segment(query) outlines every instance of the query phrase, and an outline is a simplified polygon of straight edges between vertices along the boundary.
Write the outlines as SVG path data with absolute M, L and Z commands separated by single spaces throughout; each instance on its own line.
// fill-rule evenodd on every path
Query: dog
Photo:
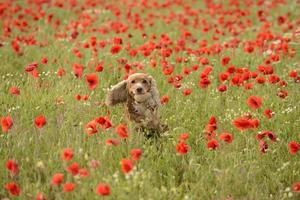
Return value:
M 159 93 L 157 88 L 156 81 L 150 75 L 142 73 L 135 73 L 130 75 L 127 79 L 120 82 L 114 86 L 110 89 L 106 98 L 105 104 L 108 106 L 114 106 L 121 103 L 125 103 L 126 116 L 129 120 L 133 121 L 137 124 L 136 129 L 144 129 L 153 130 L 156 132 L 162 133 L 168 130 L 167 125 L 161 123 L 159 118 L 158 109 L 160 105 L 160 100 Z

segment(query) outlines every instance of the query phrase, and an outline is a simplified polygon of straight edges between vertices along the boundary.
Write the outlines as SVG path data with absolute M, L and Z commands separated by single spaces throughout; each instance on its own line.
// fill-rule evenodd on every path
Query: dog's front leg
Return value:
M 158 109 L 155 109 L 152 114 L 151 120 L 149 121 L 148 126 L 156 130 L 160 133 L 163 133 L 167 131 L 168 130 L 168 126 L 167 125 L 162 123 L 160 119 L 160 117 L 158 113 Z

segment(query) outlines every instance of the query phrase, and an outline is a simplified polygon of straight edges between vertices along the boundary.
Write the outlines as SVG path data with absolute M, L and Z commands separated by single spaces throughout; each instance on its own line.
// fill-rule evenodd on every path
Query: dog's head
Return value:
M 153 86 L 153 83 L 154 81 L 152 77 L 148 75 L 140 73 L 136 73 L 128 77 L 127 81 L 127 85 L 126 87 L 128 91 L 128 95 L 130 95 L 135 101 L 139 102 L 143 102 L 147 100 L 151 95 L 151 90 Z
M 158 106 L 160 101 L 157 88 L 155 80 L 149 75 L 148 74 L 140 73 L 136 73 L 131 75 L 130 75 L 127 80 L 124 80 L 111 88 L 113 89 L 110 90 L 106 99 L 106 105 L 111 106 L 113 106 L 119 103 L 121 103 L 126 102 L 129 97 L 133 98 L 135 101 L 140 103 L 143 102 L 148 101 L 146 100 L 152 97 Z

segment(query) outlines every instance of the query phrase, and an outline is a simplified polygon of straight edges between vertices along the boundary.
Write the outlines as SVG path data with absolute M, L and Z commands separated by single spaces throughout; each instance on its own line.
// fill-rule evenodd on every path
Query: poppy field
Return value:
M 53 200 L 82 199 L 136 199 L 145 200 L 172 199 L 188 200 L 209 199 L 227 200 L 300 199 L 300 5 L 300 0 L 117 0 L 1 0 L 0 5 L 0 121 L 0 200 L 17 199 Z M 169 130 L 158 137 L 145 137 L 144 133 L 136 131 L 134 122 L 126 120 L 123 106 L 109 107 L 104 104 L 109 88 L 136 72 L 150 74 L 156 81 L 160 96 L 161 105 L 159 109 L 161 121 L 167 124 Z

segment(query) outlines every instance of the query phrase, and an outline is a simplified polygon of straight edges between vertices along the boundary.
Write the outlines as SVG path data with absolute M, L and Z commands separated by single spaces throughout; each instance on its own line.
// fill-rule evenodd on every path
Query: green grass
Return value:
M 74 41 L 56 40 L 53 36 L 54 32 L 46 23 L 33 24 L 42 30 L 36 34 L 37 41 L 48 37 L 49 46 L 41 48 L 34 46 L 22 46 L 25 55 L 17 57 L 10 48 L 10 38 L 3 43 L 8 46 L 0 48 L 1 69 L 0 74 L 0 116 L 12 116 L 14 124 L 7 134 L 0 132 L 0 198 L 10 197 L 4 186 L 8 182 L 14 181 L 21 187 L 22 193 L 17 199 L 34 199 L 39 191 L 48 199 L 98 199 L 95 189 L 98 183 L 109 183 L 112 194 L 105 199 L 221 199 L 261 200 L 266 199 L 300 199 L 299 194 L 291 192 L 291 187 L 294 182 L 300 181 L 300 167 L 299 154 L 294 156 L 289 154 L 287 144 L 293 140 L 300 142 L 300 86 L 287 76 L 289 72 L 299 68 L 299 52 L 293 58 L 281 57 L 279 62 L 272 65 L 277 75 L 288 82 L 288 86 L 283 89 L 289 92 L 285 100 L 276 96 L 279 86 L 266 83 L 262 85 L 256 84 L 252 90 L 246 91 L 241 87 L 229 86 L 225 93 L 216 92 L 216 88 L 219 84 L 218 73 L 226 69 L 219 64 L 222 56 L 231 56 L 230 63 L 238 67 L 247 67 L 252 71 L 265 60 L 263 55 L 257 51 L 251 54 L 244 53 L 241 46 L 235 49 L 225 50 L 219 55 L 205 56 L 215 68 L 210 76 L 212 83 L 207 89 L 199 89 L 198 84 L 200 71 L 194 72 L 184 78 L 180 90 L 167 83 L 165 75 L 161 72 L 160 57 L 156 56 L 157 68 L 148 67 L 151 57 L 138 56 L 132 59 L 124 50 L 115 56 L 109 53 L 110 45 L 99 51 L 97 57 L 93 58 L 89 50 L 80 49 L 84 55 L 83 59 L 76 58 L 71 51 L 76 43 L 88 41 L 91 35 L 96 35 L 98 40 L 113 38 L 116 34 L 103 35 L 91 33 L 81 35 Z M 116 69 L 122 65 L 117 63 L 116 58 L 127 58 L 129 63 L 139 62 L 145 65 L 144 72 L 152 75 L 157 81 L 160 95 L 169 95 L 170 101 L 160 109 L 161 117 L 169 126 L 168 136 L 157 139 L 147 139 L 141 134 L 134 131 L 134 124 L 129 123 L 129 138 L 116 147 L 105 145 L 106 138 L 117 138 L 113 128 L 89 137 L 84 130 L 86 123 L 97 117 L 107 115 L 108 108 L 97 103 L 104 101 L 108 88 L 121 80 L 124 74 Z M 104 71 L 98 74 L 100 82 L 94 92 L 89 90 L 83 77 L 80 81 L 75 78 L 71 71 L 73 63 L 80 63 L 86 66 L 94 60 L 104 62 Z M 234 138 L 231 144 L 220 143 L 220 148 L 213 151 L 207 150 L 205 136 L 203 131 L 211 115 L 217 118 L 217 133 L 228 132 L 232 133 Z M 86 178 L 74 177 L 64 170 L 68 164 L 60 159 L 61 150 L 66 147 L 73 148 L 75 155 L 71 162 L 78 162 L 81 168 L 89 168 L 90 175 Z M 241 132 L 232 125 L 232 120 L 248 112 L 260 120 L 261 124 L 256 130 Z M 175 21 L 168 26 L 159 21 L 152 27 L 146 26 L 145 32 L 149 35 L 167 33 L 175 42 L 182 33 L 176 28 L 179 23 Z M 131 148 L 140 148 L 143 152 L 141 159 L 135 163 L 134 171 L 125 175 L 121 172 L 120 159 L 129 157 Z M 181 52 L 176 55 L 172 54 L 168 61 L 176 66 L 173 75 L 181 73 L 184 66 L 190 67 L 198 63 L 196 59 Z M 278 137 L 278 141 L 274 143 L 268 141 L 269 149 L 265 155 L 260 152 L 255 135 L 261 130 L 272 130 Z M 74 182 L 77 186 L 73 192 L 64 193 L 61 187 L 51 187 L 51 178 L 56 173 L 65 173 L 64 182 Z M 39 71 L 43 72 L 39 79 L 34 79 L 24 72 L 24 67 L 31 62 L 40 60 L 44 55 L 50 61 L 45 65 L 39 65 Z M 295 1 L 289 5 L 280 6 L 270 11 L 279 13 L 269 21 L 276 21 L 275 17 L 288 12 L 292 12 L 291 21 L 296 22 L 298 16 Z M 190 138 L 186 141 L 190 148 L 186 155 L 177 155 L 175 147 L 179 139 L 179 135 L 185 132 L 190 133 Z M 110 119 L 115 126 L 121 123 L 127 123 L 122 106 L 110 108 Z M 53 7 L 46 13 L 52 13 L 65 24 L 76 17 L 75 12 L 69 15 L 66 11 Z M 251 94 L 263 98 L 263 107 L 254 111 L 247 106 L 246 101 Z M 7 159 L 16 159 L 21 172 L 12 178 L 5 166 Z M 139 31 L 130 28 L 130 33 L 134 36 L 130 41 L 133 47 L 137 47 L 148 40 L 142 38 Z M 41 130 L 34 127 L 34 118 L 41 114 L 45 115 L 47 123 Z M 212 32 L 204 34 L 188 25 L 194 37 L 198 39 L 211 38 Z M 247 32 L 238 36 L 242 40 L 255 39 L 256 33 Z M 100 25 L 113 15 L 109 11 L 99 18 L 95 25 Z M 7 93 L 11 86 L 17 86 L 21 92 L 20 97 Z M 75 94 L 90 95 L 89 101 L 75 101 Z M 274 116 L 269 120 L 262 114 L 267 107 L 275 112 Z M 90 169 L 88 163 L 94 159 L 100 161 L 100 168 Z M 61 78 L 57 78 L 56 71 L 63 66 L 67 74 Z M 177 56 L 188 57 L 188 63 L 174 63 Z M 189 96 L 183 96 L 181 91 L 185 88 L 193 88 L 193 93 Z M 278 34 L 284 34 L 277 25 L 270 29 Z M 289 45 L 299 51 L 299 39 Z M 229 36 L 221 36 L 219 42 L 228 41 Z M 256 9 L 252 8 L 250 18 L 255 18 Z M 120 35 L 125 42 L 129 41 L 126 33 Z M 93 72 L 93 68 L 86 68 L 84 74 Z M 56 104 L 58 98 L 63 99 L 63 104 Z M 197 48 L 197 44 L 189 43 L 190 47 Z M 253 28 L 259 28 L 261 23 L 257 22 Z M 140 15 L 146 16 L 152 9 Z M 14 31 L 13 35 L 25 34 Z M 194 7 L 200 7 L 204 4 L 200 3 Z M 18 3 L 27 6 L 22 1 Z M 176 6 L 171 9 L 176 11 Z M 167 13 L 166 9 L 161 12 Z

